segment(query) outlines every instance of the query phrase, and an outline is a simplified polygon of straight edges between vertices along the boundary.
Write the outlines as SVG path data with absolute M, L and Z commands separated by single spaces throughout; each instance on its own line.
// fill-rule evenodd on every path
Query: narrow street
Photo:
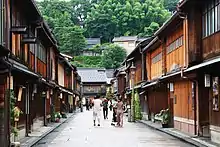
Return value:
M 137 123 L 128 123 L 125 117 L 124 123 L 124 128 L 118 128 L 110 125 L 111 123 L 111 119 L 112 113 L 110 112 L 108 121 L 102 118 L 101 123 L 101 127 L 96 126 L 96 127 L 93 126 L 92 117 L 92 111 L 83 111 L 85 112 L 76 114 L 75 116 L 71 118 L 65 123 L 43 139 L 34 146 L 37 147 L 74 147 L 72 146 L 79 147 L 137 147 L 191 147 L 192 145 L 181 142 L 181 141 L 160 132 L 147 128 L 145 125 Z

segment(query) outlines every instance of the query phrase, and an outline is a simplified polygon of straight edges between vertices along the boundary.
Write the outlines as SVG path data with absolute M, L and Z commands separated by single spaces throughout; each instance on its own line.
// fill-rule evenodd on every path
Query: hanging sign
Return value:
M 210 87 L 211 85 L 210 79 L 210 75 L 209 74 L 205 74 L 205 87 Z

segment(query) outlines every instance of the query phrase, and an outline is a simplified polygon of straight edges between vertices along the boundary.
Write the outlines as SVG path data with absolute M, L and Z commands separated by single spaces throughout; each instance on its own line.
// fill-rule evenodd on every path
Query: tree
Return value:
M 126 52 L 125 49 L 115 44 L 105 44 L 103 45 L 105 49 L 104 49 L 102 58 L 101 62 L 103 67 L 108 68 L 106 69 L 114 68 L 118 68 L 120 66 L 121 62 L 123 62 L 126 56 Z
M 39 8 L 44 17 L 48 23 L 58 41 L 60 51 L 71 55 L 79 55 L 80 51 L 85 48 L 86 44 L 86 41 L 84 35 L 83 36 L 84 31 L 80 26 L 76 25 L 78 21 L 77 22 L 77 17 L 74 15 L 72 5 L 71 3 L 66 1 L 52 0 L 45 0 L 41 2 L 38 2 Z
M 109 42 L 115 36 L 119 36 L 123 35 L 127 36 L 132 35 L 137 35 L 141 36 L 144 35 L 148 36 L 152 35 L 152 27 L 154 31 L 155 25 L 156 23 L 160 26 L 169 18 L 170 14 L 164 7 L 164 2 L 160 0 L 107 0 L 103 0 L 90 9 L 92 11 L 87 13 L 87 17 L 85 22 L 86 34 L 90 37 L 102 37 L 102 42 Z
M 164 4 L 165 8 L 171 12 L 176 10 L 177 4 L 179 1 L 180 0 L 164 0 Z
M 83 30 L 78 26 L 74 26 L 72 27 L 66 27 L 60 28 L 57 30 L 56 31 L 57 37 L 59 40 L 60 45 L 61 43 L 60 50 L 61 52 L 69 54 L 74 56 L 79 55 L 82 50 L 86 47 L 86 41 L 84 36 L 83 35 Z

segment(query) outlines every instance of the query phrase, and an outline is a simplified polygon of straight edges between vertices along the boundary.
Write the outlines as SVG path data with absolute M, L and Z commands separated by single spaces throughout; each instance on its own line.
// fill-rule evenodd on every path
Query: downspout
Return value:
M 139 50 L 139 51 L 141 55 L 141 64 L 142 68 L 141 66 L 142 70 L 142 78 L 141 76 L 142 79 L 142 83 L 145 79 L 145 65 L 144 58 L 144 54 L 140 45 Z
M 37 74 L 37 49 L 35 45 L 34 49 L 35 59 L 34 63 L 35 65 L 34 70 Z M 38 29 L 42 28 L 42 22 L 39 27 L 38 25 L 35 29 L 35 34 L 34 34 L 37 39 L 38 32 L 37 34 L 37 31 Z

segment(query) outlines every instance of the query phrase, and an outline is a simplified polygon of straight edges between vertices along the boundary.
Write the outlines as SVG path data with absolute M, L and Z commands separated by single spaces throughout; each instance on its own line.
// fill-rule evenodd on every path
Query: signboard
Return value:
M 169 88 L 170 88 L 170 92 L 174 92 L 174 84 L 172 83 L 170 83 Z
M 210 87 L 211 85 L 210 79 L 210 75 L 206 74 L 205 75 L 205 87 Z

